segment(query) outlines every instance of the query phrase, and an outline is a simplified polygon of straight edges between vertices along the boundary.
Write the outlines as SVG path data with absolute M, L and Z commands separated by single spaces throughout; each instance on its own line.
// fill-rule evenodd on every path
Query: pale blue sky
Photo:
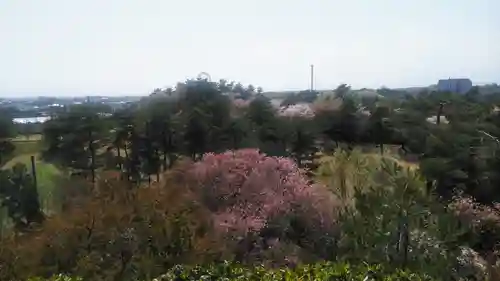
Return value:
M 0 0 L 0 95 L 38 95 L 146 94 L 156 87 L 168 86 L 204 71 L 210 73 L 213 79 L 225 78 L 261 86 L 266 90 L 305 89 L 309 83 L 309 64 L 315 64 L 317 88 L 334 88 L 340 83 L 347 83 L 356 88 L 388 86 L 393 87 L 426 85 L 434 83 L 440 78 L 457 77 L 468 77 L 477 83 L 500 82 L 500 0 L 494 0 L 209 0 Z

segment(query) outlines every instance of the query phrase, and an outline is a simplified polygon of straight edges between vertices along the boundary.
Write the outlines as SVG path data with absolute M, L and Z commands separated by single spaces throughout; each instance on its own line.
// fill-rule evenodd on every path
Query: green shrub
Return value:
M 432 279 L 402 271 L 397 271 L 392 273 L 384 271 L 381 267 L 359 266 L 352 266 L 345 264 L 323 263 L 318 263 L 310 265 L 304 265 L 293 269 L 287 268 L 268 270 L 263 267 L 246 268 L 241 266 L 227 263 L 223 263 L 206 267 L 175 267 L 166 274 L 154 280 L 162 281 L 179 280 L 215 280 L 223 278 L 228 278 L 225 280 L 261 280 L 263 281 L 280 280 L 362 280 L 368 276 L 374 277 L 375 279 L 382 278 L 385 280 L 432 280 Z
M 409 272 L 396 270 L 390 273 L 379 266 L 369 266 L 365 265 L 357 266 L 352 266 L 347 264 L 319 263 L 292 268 L 267 269 L 262 266 L 247 268 L 239 265 L 226 262 L 203 267 L 201 266 L 188 267 L 182 266 L 175 266 L 167 273 L 157 278 L 152 281 L 211 280 L 224 280 L 229 281 L 236 280 L 241 281 L 252 280 L 268 281 L 281 280 L 341 280 L 345 281 L 364 280 L 367 276 L 372 278 L 372 280 L 401 281 L 431 281 L 435 280 L 428 277 L 419 275 Z M 31 279 L 28 281 L 79 281 L 80 279 L 61 276 L 56 276 L 51 279 Z
M 72 277 L 61 274 L 57 274 L 59 275 L 55 275 L 48 279 L 46 279 L 38 277 L 31 278 L 26 281 L 83 281 L 83 279 L 79 277 Z

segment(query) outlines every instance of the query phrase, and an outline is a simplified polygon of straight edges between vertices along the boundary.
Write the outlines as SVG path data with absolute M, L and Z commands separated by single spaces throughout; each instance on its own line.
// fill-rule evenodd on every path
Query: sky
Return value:
M 146 95 L 156 88 L 168 87 L 204 72 L 209 73 L 213 80 L 226 79 L 262 87 L 266 91 L 305 89 L 309 87 L 311 63 L 315 66 L 315 89 L 331 89 L 344 82 L 356 88 L 427 86 L 442 78 L 469 78 L 475 83 L 500 82 L 500 0 L 246 0 L 45 0 L 0 0 L 0 96 L 65 95 L 114 95 L 129 94 Z

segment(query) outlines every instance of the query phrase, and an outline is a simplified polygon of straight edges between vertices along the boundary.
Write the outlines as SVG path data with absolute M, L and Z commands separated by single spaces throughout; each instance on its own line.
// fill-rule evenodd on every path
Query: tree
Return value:
M 354 144 L 359 142 L 361 134 L 361 118 L 358 113 L 358 106 L 354 100 L 350 97 L 344 97 L 341 107 L 339 111 L 333 113 L 335 119 L 331 120 L 329 126 L 327 122 L 327 127 L 323 130 L 328 137 L 333 141 L 347 143 L 349 148 Z M 326 116 L 333 115 L 327 113 Z
M 224 135 L 225 135 L 229 144 L 229 148 L 234 150 L 242 148 L 245 146 L 245 142 L 251 134 L 250 130 L 250 126 L 245 118 L 234 118 L 225 129 Z
M 247 92 L 253 95 L 253 93 L 254 93 L 256 89 L 255 86 L 254 86 L 251 84 L 249 84 L 247 88 Z
M 250 84 L 245 88 L 243 88 L 243 90 L 239 92 L 239 98 L 245 100 L 250 100 L 254 95 L 256 90 L 254 86 Z
M 0 140 L 0 165 L 4 164 L 5 160 L 14 152 L 15 148 L 14 144 L 11 141 L 7 140 Z
M 480 94 L 481 96 L 480 90 L 478 86 L 473 86 L 465 95 L 465 97 L 468 101 L 473 102 L 478 102 L 480 99 Z
M 222 93 L 226 93 L 231 91 L 232 90 L 230 86 L 228 86 L 227 80 L 223 79 L 220 79 L 218 83 L 218 88 Z
M 114 129 L 114 135 L 113 144 L 115 147 L 117 155 L 119 167 L 122 171 L 124 163 L 126 163 L 129 159 L 129 151 L 132 133 L 134 129 L 134 123 L 133 116 L 127 112 L 122 111 L 115 113 L 113 117 L 115 120 L 116 125 Z M 124 159 L 121 155 L 122 151 L 124 152 Z
M 222 141 L 224 138 L 223 134 L 230 121 L 230 101 L 228 97 L 223 95 L 215 84 L 202 81 L 187 83 L 186 93 L 184 98 L 179 101 L 182 112 L 182 118 L 185 125 L 183 132 L 186 152 L 194 159 L 205 152 L 212 151 L 222 151 L 226 149 L 225 145 Z
M 267 98 L 263 97 L 259 97 L 251 101 L 246 116 L 254 125 L 259 126 L 263 125 L 274 118 L 275 118 L 275 111 L 270 102 Z
M 350 86 L 349 86 L 346 84 L 340 84 L 334 91 L 334 93 L 335 97 L 343 100 L 348 94 L 350 90 Z
M 186 117 L 184 130 L 183 134 L 184 146 L 184 152 L 188 155 L 194 160 L 198 159 L 202 154 L 208 151 L 207 149 L 210 131 L 209 125 L 206 121 L 208 116 L 201 110 L 197 108 L 195 108 L 190 111 Z
M 6 110 L 0 110 L 0 167 L 4 163 L 6 158 L 10 156 L 14 152 L 15 147 L 10 140 L 11 137 L 15 136 L 15 129 L 13 121 L 10 115 Z
M 340 119 L 339 117 L 340 115 L 338 111 L 328 110 L 321 110 L 315 113 L 313 120 L 316 125 L 319 132 L 322 136 L 324 140 L 335 142 L 335 143 L 338 148 L 338 143 L 340 140 Z
M 377 107 L 373 113 L 370 116 L 367 124 L 368 128 L 366 133 L 367 137 L 370 141 L 379 145 L 380 147 L 380 153 L 383 154 L 384 150 L 384 143 L 392 143 L 394 135 L 392 125 L 389 120 L 390 112 L 389 108 L 385 107 Z
M 0 206 L 6 208 L 9 216 L 14 222 L 16 229 L 20 230 L 24 230 L 33 223 L 41 223 L 45 218 L 40 206 L 38 192 L 33 180 L 32 176 L 28 174 L 26 166 L 23 164 L 18 163 L 10 170 L 0 170 Z
M 106 120 L 101 117 L 93 106 L 79 106 L 71 108 L 68 112 L 64 113 L 45 123 L 43 131 L 44 135 L 45 149 L 43 154 L 46 159 L 57 161 L 62 166 L 71 168 L 77 173 L 85 172 L 90 172 L 92 181 L 95 182 L 96 178 L 96 172 L 100 164 L 97 160 L 97 151 L 106 143 L 109 131 Z
M 233 92 L 240 95 L 245 95 L 245 90 L 244 86 L 240 83 L 239 82 L 235 84 L 234 85 L 232 88 L 232 92 Z
M 149 134 L 149 138 L 152 143 L 152 146 L 155 151 L 156 157 L 161 158 L 161 166 L 163 166 L 163 171 L 165 171 L 172 166 L 175 160 L 175 154 L 178 149 L 176 142 L 177 132 L 179 129 L 177 125 L 176 106 L 175 102 L 166 101 L 155 103 L 144 109 L 147 111 L 148 115 L 147 119 L 150 126 Z
M 0 109 L 0 139 L 10 138 L 11 137 L 15 135 L 15 129 L 12 117 L 7 110 Z
M 92 183 L 96 183 L 96 176 L 97 162 L 96 164 L 97 150 L 101 147 L 101 143 L 103 140 L 102 135 L 98 133 L 102 130 L 99 128 L 100 124 L 98 124 L 99 120 L 98 116 L 88 116 L 84 121 L 84 125 L 82 131 L 87 132 L 87 147 L 86 149 L 89 155 L 90 160 L 89 167 L 91 173 L 91 177 Z
M 346 208 L 342 215 L 341 221 L 345 219 L 345 229 L 340 244 L 341 251 L 346 251 L 348 260 L 362 259 L 378 263 L 387 263 L 392 267 L 400 267 L 414 269 L 426 267 L 426 272 L 434 276 L 442 276 L 454 271 L 460 250 L 457 240 L 464 231 L 460 226 L 459 221 L 430 194 L 426 194 L 424 181 L 418 173 L 409 169 L 405 169 L 395 162 L 385 158 L 381 164 L 381 168 L 376 176 L 377 181 L 370 186 L 360 186 L 354 189 L 355 209 Z
M 152 165 L 154 165 L 154 159 L 153 151 L 150 145 L 150 141 L 146 135 L 141 134 L 135 126 L 130 133 L 130 138 L 128 158 L 127 165 L 127 178 L 132 182 L 137 184 L 141 183 L 143 174 L 147 174 L 149 179 L 150 173 L 153 169 Z
M 299 117 L 294 118 L 290 119 L 291 127 L 291 132 L 290 137 L 288 140 L 290 147 L 290 155 L 296 162 L 300 167 L 309 167 L 312 171 L 315 155 L 318 150 L 317 144 L 316 139 L 317 141 L 316 129 L 314 125 L 313 120 Z
M 331 195 L 323 186 L 316 186 L 310 185 L 303 171 L 290 158 L 269 157 L 255 149 L 244 149 L 218 154 L 207 154 L 198 162 L 185 168 L 185 177 L 191 180 L 195 184 L 188 186 L 197 197 L 196 202 L 200 202 L 207 207 L 207 211 L 214 220 L 215 229 L 223 234 L 228 235 L 227 239 L 236 240 L 239 246 L 236 253 L 236 259 L 241 261 L 252 257 L 250 253 L 274 239 L 299 245 L 321 257 L 332 254 L 329 250 L 331 245 L 323 243 L 320 237 L 333 231 L 335 215 L 335 204 Z
M 288 156 L 288 148 L 290 140 L 290 136 L 291 132 L 290 124 L 283 119 L 275 117 L 272 118 L 260 126 L 256 127 L 256 133 L 259 143 L 258 148 L 264 153 L 271 156 L 279 156 L 284 157 Z
M 394 112 L 390 119 L 394 126 L 394 128 L 400 137 L 401 141 L 404 145 L 405 152 L 416 154 L 414 155 L 420 155 L 424 153 L 426 144 L 426 140 L 430 133 L 430 124 L 426 120 L 426 116 L 420 112 L 406 109 L 401 112 Z
M 153 137 L 153 133 L 154 128 L 149 121 L 146 124 L 144 137 L 143 144 L 144 142 L 144 147 L 141 152 L 143 152 L 141 156 L 143 160 L 142 162 L 143 166 L 142 167 L 143 173 L 147 174 L 148 178 L 148 182 L 151 183 L 151 175 L 156 173 L 158 182 L 160 180 L 159 173 L 161 164 L 160 161 L 160 156 L 158 152 L 159 151 L 156 141 L 155 143 Z

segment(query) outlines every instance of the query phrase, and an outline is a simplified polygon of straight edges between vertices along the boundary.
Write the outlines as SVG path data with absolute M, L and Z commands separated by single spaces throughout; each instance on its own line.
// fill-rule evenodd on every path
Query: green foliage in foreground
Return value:
M 404 271 L 397 270 L 390 272 L 384 270 L 378 266 L 352 266 L 344 264 L 322 263 L 300 266 L 294 269 L 285 268 L 269 270 L 262 266 L 251 268 L 247 268 L 239 265 L 231 264 L 226 262 L 210 266 L 203 267 L 199 266 L 191 267 L 177 266 L 173 268 L 167 273 L 162 276 L 153 279 L 153 281 L 210 280 L 237 280 L 241 281 L 250 280 L 260 280 L 264 281 L 279 280 L 336 280 L 350 281 L 359 280 L 374 280 L 383 280 L 390 281 L 394 280 L 403 281 L 434 281 L 431 278 Z M 58 275 L 49 279 L 33 278 L 27 281 L 85 281 L 82 279 Z

